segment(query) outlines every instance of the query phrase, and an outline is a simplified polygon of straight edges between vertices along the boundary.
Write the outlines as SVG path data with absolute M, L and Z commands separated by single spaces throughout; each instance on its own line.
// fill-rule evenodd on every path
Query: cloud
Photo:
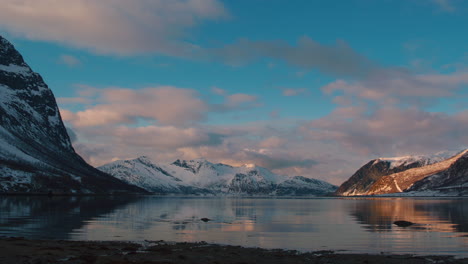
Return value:
M 98 53 L 126 55 L 142 53 L 156 53 L 175 56 L 185 56 L 198 48 L 189 42 L 188 30 L 205 21 L 222 19 L 229 16 L 222 3 L 217 0 L 131 0 L 101 0 L 97 1 L 83 0 L 64 1 L 56 0 L 3 0 L 0 12 L 0 27 L 13 33 L 35 40 L 52 41 L 90 50 Z
M 452 97 L 464 86 L 468 84 L 468 71 L 460 71 L 447 74 L 412 74 L 404 70 L 387 70 L 377 71 L 365 79 L 357 81 L 347 81 L 338 79 L 321 88 L 327 94 L 341 94 L 338 100 L 349 99 L 367 100 L 380 105 L 393 105 L 401 103 L 420 106 L 430 103 L 442 97 Z
M 228 112 L 233 111 L 246 110 L 261 106 L 261 104 L 258 97 L 253 95 L 245 94 L 241 93 L 233 94 L 229 94 L 223 90 L 224 102 L 221 104 L 211 104 L 211 112 Z
M 87 95 L 98 96 L 95 100 L 97 104 L 86 109 L 75 113 L 64 109 L 61 110 L 63 119 L 77 127 L 96 126 L 100 126 L 112 124 L 130 124 L 135 123 L 140 119 L 144 119 L 157 122 L 166 125 L 182 125 L 202 120 L 210 107 L 201 99 L 196 91 L 192 90 L 166 86 L 161 87 L 151 88 L 136 90 L 117 88 L 113 88 L 103 89 Z M 91 99 L 79 97 L 72 100 L 67 98 L 67 102 Z
M 79 97 L 58 97 L 57 100 L 58 103 L 62 105 L 79 104 L 89 104 L 93 102 L 93 100 L 89 98 Z
M 283 96 L 296 96 L 307 93 L 308 92 L 307 89 L 303 88 L 296 89 L 290 88 L 284 88 L 282 91 Z
M 80 129 L 81 133 L 95 141 L 104 142 L 108 142 L 116 146 L 124 146 L 130 148 L 134 148 L 151 149 L 155 151 L 168 151 L 184 147 L 215 146 L 221 144 L 224 136 L 223 134 L 218 133 L 201 128 L 192 127 L 186 128 L 180 128 L 172 126 L 156 126 L 152 125 L 150 126 L 131 127 L 123 126 L 109 126 L 102 128 L 96 128 L 92 127 Z
M 237 107 L 237 106 L 251 103 L 255 102 L 259 99 L 257 97 L 252 95 L 239 93 L 238 94 L 234 94 L 227 96 L 227 100 L 226 105 L 230 107 Z
M 333 116 L 312 121 L 308 125 L 309 140 L 329 140 L 337 142 L 348 150 L 366 155 L 380 156 L 385 155 L 402 155 L 428 153 L 457 148 L 461 145 L 468 145 L 468 136 L 465 132 L 468 128 L 468 123 L 466 119 L 466 113 L 460 113 L 453 115 L 427 112 L 422 110 L 415 109 L 381 108 L 370 114 L 362 114 L 354 116 L 351 120 Z
M 456 9 L 451 0 L 433 0 L 433 4 L 434 2 L 442 11 L 449 12 L 454 12 Z
M 256 41 L 242 39 L 235 43 L 217 47 L 207 47 L 198 45 L 191 34 L 192 29 L 208 21 L 216 21 L 229 18 L 229 13 L 220 0 L 101 0 L 97 1 L 85 0 L 62 1 L 56 0 L 3 0 L 0 12 L 0 28 L 18 36 L 34 40 L 48 41 L 88 50 L 99 54 L 114 55 L 159 54 L 183 58 L 220 61 L 235 65 L 247 63 L 263 58 L 283 61 L 294 66 L 307 69 L 315 69 L 328 74 L 343 76 L 361 76 L 376 67 L 375 63 L 357 52 L 343 41 L 339 40 L 334 45 L 323 45 L 306 36 L 299 38 L 296 44 L 292 45 L 284 41 Z M 77 59 L 66 55 L 60 59 L 64 64 L 76 66 Z M 268 64 L 272 67 L 277 62 L 273 61 Z
M 260 166 L 268 168 L 272 170 L 282 169 L 287 168 L 293 167 L 300 168 L 310 168 L 318 163 L 311 159 L 303 159 L 296 157 L 292 155 L 284 155 L 284 153 L 281 155 L 276 155 L 272 153 L 269 153 L 261 149 L 260 150 L 246 149 L 239 155 L 244 156 L 244 160 L 248 160 Z
M 77 136 L 75 132 L 73 131 L 74 130 L 68 127 L 66 127 L 66 130 L 69 136 L 71 142 L 73 143 L 77 141 Z
M 468 137 L 463 133 L 468 127 L 468 123 L 466 111 L 450 114 L 428 111 L 428 107 L 435 106 L 441 98 L 451 99 L 459 96 L 462 89 L 468 85 L 468 71 L 457 71 L 445 74 L 436 73 L 424 74 L 414 74 L 401 69 L 392 69 L 384 71 L 376 72 L 365 79 L 354 81 L 335 80 L 322 88 L 323 93 L 333 96 L 333 101 L 339 105 L 327 116 L 309 122 L 302 130 L 308 139 L 326 142 L 334 142 L 344 147 L 347 151 L 375 157 L 382 156 L 422 154 L 457 148 L 461 145 L 468 145 Z
M 215 94 L 218 95 L 226 95 L 227 93 L 227 91 L 223 89 L 216 87 L 212 87 L 211 91 Z
M 235 94 L 229 94 L 224 90 L 216 88 L 225 101 L 221 103 L 213 103 L 203 98 L 196 90 L 166 86 L 153 87 L 141 89 L 111 88 L 99 89 L 83 85 L 78 85 L 78 97 L 57 98 L 62 107 L 61 112 L 63 119 L 76 127 L 83 127 L 125 124 L 135 124 L 142 120 L 147 122 L 175 126 L 189 126 L 205 120 L 210 113 L 222 113 L 240 111 L 260 106 L 258 97 L 253 95 L 239 93 Z M 85 109 L 77 111 L 69 111 L 68 106 L 76 108 L 80 106 Z
M 254 61 L 263 58 L 268 58 L 283 61 L 293 66 L 308 69 L 316 69 L 327 74 L 342 76 L 363 76 L 379 67 L 376 63 L 352 49 L 348 44 L 342 41 L 338 41 L 333 45 L 323 45 L 306 36 L 299 39 L 295 46 L 283 41 L 252 41 L 248 39 L 241 39 L 237 42 L 220 48 L 209 49 L 205 55 L 210 56 L 214 59 L 223 61 L 233 65 L 240 65 Z
M 81 65 L 81 61 L 77 58 L 71 55 L 65 55 L 65 54 L 60 56 L 58 61 L 60 64 L 64 64 L 70 67 L 75 67 Z

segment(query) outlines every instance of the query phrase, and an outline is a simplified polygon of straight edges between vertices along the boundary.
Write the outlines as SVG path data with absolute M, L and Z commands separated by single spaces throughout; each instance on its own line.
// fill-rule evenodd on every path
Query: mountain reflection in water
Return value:
M 365 199 L 358 199 L 351 210 L 350 214 L 355 217 L 356 221 L 364 225 L 364 228 L 370 231 L 389 231 L 402 230 L 407 231 L 422 230 L 438 232 L 459 232 L 464 233 L 468 232 L 468 204 L 466 199 L 446 199 L 438 200 L 418 199 L 398 198 L 394 199 L 378 198 L 367 198 Z M 398 227 L 392 223 L 399 220 L 403 220 L 415 223 L 414 225 L 404 228 Z
M 347 250 L 355 252 L 378 253 L 382 252 L 424 254 L 447 254 L 468 257 L 465 249 L 468 245 L 468 206 L 466 199 L 360 198 L 301 198 L 295 199 L 215 197 L 161 197 L 155 196 L 123 197 L 54 197 L 50 199 L 46 197 L 0 197 L 0 236 L 22 236 L 32 238 L 49 238 L 75 240 L 131 240 L 135 241 L 152 240 L 181 241 L 203 241 L 252 247 L 297 249 L 306 251 L 317 250 Z M 395 220 L 404 220 L 417 223 L 413 226 L 404 228 L 393 225 Z M 201 218 L 210 218 L 208 222 L 201 221 Z
M 24 196 L 4 196 L 0 198 L 0 235 L 7 236 L 22 236 L 33 239 L 69 239 L 73 230 L 79 230 L 93 218 L 113 212 L 114 210 L 140 198 L 134 197 L 108 197 L 104 196 L 68 197 L 54 197 L 36 196 L 32 197 Z

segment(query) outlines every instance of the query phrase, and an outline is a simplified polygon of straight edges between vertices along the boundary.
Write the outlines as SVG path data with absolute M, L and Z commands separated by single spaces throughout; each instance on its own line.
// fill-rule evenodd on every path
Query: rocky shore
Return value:
M 331 251 L 321 251 L 304 253 L 287 250 L 269 250 L 257 248 L 246 248 L 238 246 L 227 246 L 208 244 L 204 242 L 196 243 L 169 243 L 162 241 L 146 241 L 141 243 L 123 242 L 62 241 L 58 240 L 29 240 L 22 238 L 5 238 L 0 238 L 0 263 L 4 264 L 15 263 L 41 264 L 52 263 L 73 263 L 80 264 L 84 263 L 109 264 L 145 263 L 150 264 L 192 263 L 215 264 L 228 264 L 255 263 L 259 264 L 294 263 L 345 263 L 349 264 L 386 263 L 390 264 L 403 263 L 419 264 L 426 263 L 468 263 L 468 259 L 457 259 L 450 256 L 429 256 L 395 255 L 377 254 L 379 255 L 338 253 Z

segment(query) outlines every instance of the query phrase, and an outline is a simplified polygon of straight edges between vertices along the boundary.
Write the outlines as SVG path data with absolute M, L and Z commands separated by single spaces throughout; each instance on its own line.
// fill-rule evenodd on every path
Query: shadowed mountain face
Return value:
M 29 192 L 39 193 L 48 191 L 82 193 L 103 193 L 115 191 L 137 192 L 142 190 L 124 183 L 90 166 L 74 151 L 60 115 L 53 93 L 44 82 L 40 75 L 32 71 L 30 67 L 26 64 L 21 55 L 8 41 L 0 36 L 0 193 Z

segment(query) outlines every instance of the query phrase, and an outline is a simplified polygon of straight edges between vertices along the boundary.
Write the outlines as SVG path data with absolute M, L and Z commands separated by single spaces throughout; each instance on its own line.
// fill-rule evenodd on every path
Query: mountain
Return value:
M 75 151 L 63 123 L 53 94 L 39 74 L 32 71 L 12 44 L 0 36 L 0 193 L 46 193 L 50 191 L 72 193 L 104 193 L 117 191 L 132 192 L 143 191 L 139 188 L 131 186 L 94 168 L 86 163 Z
M 169 164 L 158 164 L 145 157 L 140 157 L 133 160 L 122 160 L 113 162 L 97 168 L 127 183 L 133 184 L 153 193 L 176 194 L 234 194 L 257 195 L 325 195 L 335 191 L 337 187 L 322 181 L 299 176 L 288 177 L 275 174 L 268 170 L 251 164 L 238 167 L 234 167 L 219 163 L 215 164 L 203 159 L 197 159 L 188 161 L 178 160 Z
M 468 181 L 468 149 L 458 153 L 450 152 L 439 153 L 431 156 L 411 156 L 373 160 L 362 167 L 347 181 L 340 186 L 335 194 L 342 196 L 365 195 L 377 195 L 407 192 L 420 193 L 424 191 L 435 191 L 450 190 L 457 186 L 459 187 Z

